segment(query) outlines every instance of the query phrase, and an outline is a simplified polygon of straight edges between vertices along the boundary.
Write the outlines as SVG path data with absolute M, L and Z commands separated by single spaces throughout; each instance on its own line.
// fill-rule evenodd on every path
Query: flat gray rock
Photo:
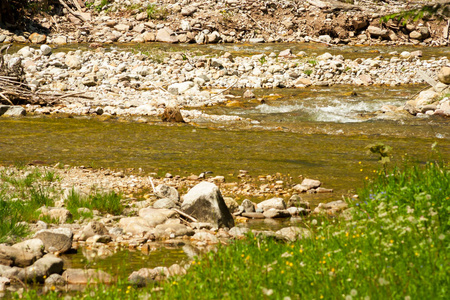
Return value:
M 59 228 L 55 229 L 49 229 L 41 230 L 36 233 L 34 237 L 42 240 L 43 244 L 44 244 L 45 250 L 51 253 L 63 253 L 67 251 L 71 248 L 73 239 L 73 232 L 68 228 Z

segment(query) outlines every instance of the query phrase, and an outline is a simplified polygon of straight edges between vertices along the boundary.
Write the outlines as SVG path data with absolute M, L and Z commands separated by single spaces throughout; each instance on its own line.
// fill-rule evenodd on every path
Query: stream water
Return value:
M 209 171 L 226 176 L 227 180 L 235 180 L 239 170 L 246 169 L 252 176 L 280 173 L 295 177 L 300 175 L 321 180 L 325 186 L 335 190 L 328 200 L 339 199 L 350 190 L 363 186 L 365 177 L 380 167 L 376 156 L 367 154 L 367 146 L 378 141 L 392 147 L 393 164 L 400 163 L 406 157 L 423 162 L 432 155 L 431 146 L 437 142 L 436 148 L 445 160 L 450 157 L 450 128 L 448 120 L 439 117 L 419 118 L 397 113 L 396 117 L 389 113 L 383 114 L 378 113 L 383 105 L 400 105 L 420 91 L 424 86 L 380 87 L 333 86 L 291 90 L 255 90 L 256 97 L 265 101 L 245 100 L 238 97 L 235 105 L 205 108 L 204 112 L 211 114 L 237 115 L 254 121 L 222 124 L 203 122 L 196 124 L 163 124 L 159 122 L 140 123 L 124 119 L 103 121 L 97 118 L 27 117 L 16 119 L 0 118 L 0 164 L 11 164 L 18 161 L 52 164 L 59 162 L 65 164 L 122 169 L 129 168 L 141 168 L 146 172 L 170 173 L 181 176 Z M 184 248 L 168 249 L 164 248 L 147 254 L 139 252 L 119 251 L 105 259 L 81 249 L 74 255 L 68 255 L 66 267 L 86 267 L 100 268 L 115 274 L 127 274 L 141 267 L 152 267 L 171 264 L 186 259 L 191 253 Z M 265 53 L 289 47 L 295 51 L 302 50 L 319 54 L 336 48 L 313 45 L 215 45 L 203 47 L 195 46 L 172 46 L 155 44 L 165 51 L 183 51 L 183 47 L 195 51 L 228 51 L 246 54 Z M 404 50 L 413 51 L 417 49 L 342 47 L 338 49 L 346 58 L 372 56 L 387 53 L 393 50 L 400 52 Z M 423 48 L 424 56 L 438 56 L 442 54 L 442 49 Z M 281 225 L 261 223 L 254 226 L 267 227 Z M 238 96 L 244 92 L 238 90 L 231 92 Z
M 205 45 L 189 44 L 146 43 L 139 44 L 131 43 L 123 43 L 119 44 L 106 44 L 102 46 L 108 51 L 114 50 L 123 51 L 142 52 L 154 58 L 158 56 L 158 53 L 166 53 L 174 52 L 189 53 L 193 55 L 207 55 L 211 56 L 220 55 L 229 52 L 234 55 L 241 56 L 249 56 L 259 54 L 264 54 L 268 55 L 272 52 L 277 53 L 289 48 L 294 55 L 301 51 L 305 52 L 307 56 L 315 56 L 328 52 L 334 55 L 342 55 L 347 59 L 366 58 L 379 56 L 390 57 L 390 53 L 395 52 L 398 54 L 404 51 L 422 51 L 423 59 L 429 59 L 433 57 L 448 56 L 448 48 L 444 47 L 402 46 L 395 47 L 387 46 L 348 46 L 344 45 L 334 46 L 328 46 L 324 44 L 312 43 L 285 43 L 263 44 L 252 44 L 248 43 L 238 44 L 209 44 Z M 79 50 L 84 51 L 90 50 L 95 52 L 95 49 L 89 47 L 89 44 L 69 44 L 65 45 L 55 46 L 53 52 L 63 51 L 63 52 Z M 24 45 L 14 45 L 9 51 L 10 54 L 17 51 Z M 40 47 L 33 45 L 30 46 L 37 49 Z

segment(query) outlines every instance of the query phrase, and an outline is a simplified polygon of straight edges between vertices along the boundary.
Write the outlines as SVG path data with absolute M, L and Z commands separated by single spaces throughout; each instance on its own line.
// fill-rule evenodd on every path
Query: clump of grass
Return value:
M 114 214 L 116 215 L 122 213 L 124 207 L 121 202 L 122 196 L 112 191 L 104 193 L 98 192 L 92 195 L 88 196 L 82 196 L 78 193 L 72 190 L 68 196 L 66 201 L 66 205 L 67 209 L 71 212 L 75 219 L 82 217 L 89 217 L 91 214 L 81 213 L 77 210 L 80 208 L 87 208 L 91 210 L 98 210 L 99 212 L 106 213 Z
M 310 59 L 306 62 L 309 64 L 313 66 L 316 66 L 318 64 L 317 60 L 313 59 Z
M 166 19 L 169 13 L 167 9 L 163 7 L 161 7 L 155 4 L 152 3 L 147 6 L 146 11 L 149 19 L 162 20 Z
M 18 237 L 22 237 L 27 235 L 29 231 L 26 225 L 20 223 L 21 219 L 20 215 L 22 210 L 20 207 L 20 204 L 9 201 L 5 200 L 5 196 L 3 192 L 0 191 L 0 243 L 3 243 L 13 241 Z
M 56 175 L 54 171 L 46 171 L 42 178 L 43 180 L 51 183 L 52 182 L 58 181 L 60 179 L 58 175 Z
M 124 207 L 121 202 L 122 196 L 112 191 L 105 193 L 96 193 L 90 197 L 92 208 L 99 210 L 101 212 L 113 214 L 117 215 L 122 213 Z
M 262 64 L 260 65 L 264 65 L 267 61 L 266 57 L 263 55 L 259 60 L 259 62 Z
M 309 69 L 307 69 L 303 71 L 304 74 L 308 76 L 310 76 L 313 72 L 313 70 Z

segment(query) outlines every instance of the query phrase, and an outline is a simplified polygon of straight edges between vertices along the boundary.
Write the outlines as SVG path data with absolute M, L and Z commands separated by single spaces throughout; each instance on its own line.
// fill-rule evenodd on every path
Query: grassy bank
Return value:
M 111 213 L 112 214 L 119 214 L 123 211 L 122 196 L 112 191 L 108 192 L 102 192 L 93 190 L 89 195 L 83 195 L 73 190 L 66 196 L 64 196 L 64 191 L 54 183 L 61 179 L 51 170 L 44 170 L 37 168 L 21 166 L 14 168 L 0 170 L 0 242 L 13 242 L 29 234 L 28 223 L 35 223 L 40 220 L 49 223 L 59 223 L 59 221 L 44 213 L 39 209 L 43 207 L 49 208 L 54 207 L 57 201 L 64 202 L 64 207 L 69 210 L 72 216 L 66 221 L 73 222 L 81 218 L 85 218 L 89 219 L 93 217 L 93 210 L 97 210 L 101 214 Z M 78 210 L 83 207 L 85 210 Z
M 351 209 L 347 219 L 316 218 L 310 221 L 313 238 L 300 240 L 293 243 L 284 243 L 252 236 L 245 240 L 237 241 L 231 245 L 220 247 L 216 253 L 212 252 L 192 262 L 188 275 L 143 289 L 123 285 L 97 288 L 91 292 L 86 292 L 79 298 L 90 299 L 147 299 L 151 298 L 174 299 L 441 299 L 448 297 L 450 279 L 449 256 L 450 166 L 439 163 L 428 163 L 421 166 L 414 166 L 389 171 L 387 175 L 382 172 L 362 190 L 356 200 L 349 200 Z M 36 291 L 23 294 L 23 298 L 36 298 Z M 46 295 L 49 299 L 60 297 L 59 292 L 51 292 Z

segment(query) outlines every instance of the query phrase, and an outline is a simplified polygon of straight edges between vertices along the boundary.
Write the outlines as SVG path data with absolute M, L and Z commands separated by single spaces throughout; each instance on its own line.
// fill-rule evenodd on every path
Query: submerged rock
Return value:
M 63 280 L 69 284 L 78 284 L 99 283 L 103 283 L 108 284 L 113 282 L 113 279 L 111 275 L 101 270 L 89 269 L 75 269 L 69 268 L 62 274 Z

